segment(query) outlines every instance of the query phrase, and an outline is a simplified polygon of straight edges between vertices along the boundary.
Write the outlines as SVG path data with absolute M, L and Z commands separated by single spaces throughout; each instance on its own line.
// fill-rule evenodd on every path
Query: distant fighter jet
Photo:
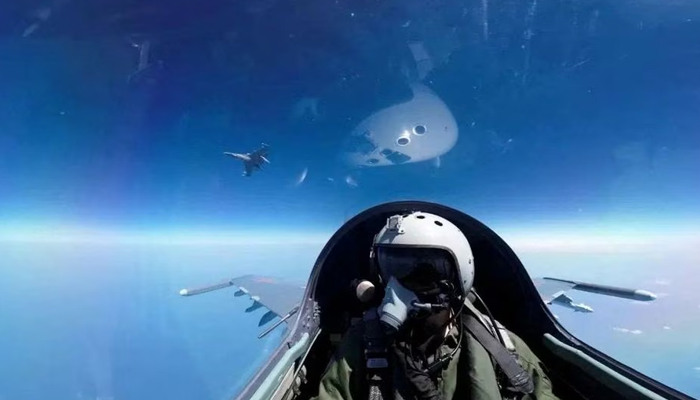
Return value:
M 270 162 L 266 157 L 268 153 L 269 146 L 263 142 L 261 146 L 258 150 L 251 153 L 241 154 L 237 153 L 225 152 L 224 153 L 242 161 L 244 165 L 244 169 L 243 176 L 251 176 L 253 169 L 262 169 L 263 162 L 269 164 Z

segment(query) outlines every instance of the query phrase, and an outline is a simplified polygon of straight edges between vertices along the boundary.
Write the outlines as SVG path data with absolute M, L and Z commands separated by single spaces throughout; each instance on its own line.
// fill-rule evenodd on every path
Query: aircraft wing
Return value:
M 567 282 L 556 281 L 543 278 L 534 278 L 533 281 L 543 301 L 547 304 L 551 304 L 552 301 L 558 297 L 565 294 L 568 291 L 572 289 L 575 285 Z
M 238 287 L 237 296 L 247 295 L 256 302 L 252 307 L 256 307 L 256 303 L 266 308 L 281 318 L 288 314 L 291 311 L 300 303 L 305 290 L 305 285 L 299 285 L 269 277 L 253 275 L 240 276 L 230 280 L 231 285 Z
M 571 290 L 575 290 L 616 297 L 639 301 L 650 301 L 655 300 L 657 296 L 650 292 L 645 290 L 616 287 L 584 282 L 566 280 L 555 278 L 543 277 L 545 278 L 535 278 L 533 281 L 543 301 L 548 304 L 556 298 Z
M 220 283 L 203 287 L 191 289 L 182 289 L 179 295 L 186 296 L 193 296 L 233 286 L 239 289 L 234 296 L 242 296 L 246 295 L 254 301 L 253 305 L 245 311 L 251 312 L 261 307 L 265 307 L 272 313 L 283 318 L 293 311 L 301 301 L 305 290 L 305 285 L 297 284 L 270 277 L 254 275 L 246 275 L 224 281 Z

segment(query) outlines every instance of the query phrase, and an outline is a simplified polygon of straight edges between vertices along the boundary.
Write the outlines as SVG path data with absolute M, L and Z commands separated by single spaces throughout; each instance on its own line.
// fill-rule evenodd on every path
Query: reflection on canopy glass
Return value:
M 418 199 L 447 204 L 483 221 L 508 241 L 532 276 L 551 275 L 576 280 L 652 290 L 659 297 L 653 302 L 601 298 L 577 292 L 573 301 L 589 308 L 550 306 L 561 325 L 586 343 L 658 381 L 693 396 L 700 396 L 700 347 L 691 338 L 698 336 L 700 296 L 696 294 L 700 212 L 700 116 L 700 9 L 692 2 L 545 0 L 336 1 L 160 2 L 57 0 L 26 2 L 7 0 L 0 5 L 0 246 L 6 256 L 0 263 L 0 286 L 10 307 L 1 308 L 7 344 L 0 346 L 7 368 L 0 378 L 0 398 L 135 399 L 220 399 L 238 394 L 284 338 L 284 323 L 262 339 L 256 337 L 279 320 L 251 307 L 250 300 L 221 292 L 185 300 L 177 296 L 179 289 L 251 272 L 275 274 L 305 282 L 316 256 L 331 233 L 360 210 L 388 200 Z

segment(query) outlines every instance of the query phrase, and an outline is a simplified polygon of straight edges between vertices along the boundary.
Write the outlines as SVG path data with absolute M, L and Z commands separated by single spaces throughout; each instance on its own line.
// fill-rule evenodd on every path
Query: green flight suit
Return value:
M 461 347 L 437 379 L 437 388 L 442 394 L 444 400 L 501 400 L 494 366 L 488 353 L 471 335 L 465 331 Z M 351 327 L 341 342 L 338 353 L 332 361 L 321 379 L 318 396 L 312 400 L 366 400 L 368 395 L 365 381 L 363 346 L 362 323 Z M 553 394 L 551 382 L 543 370 L 543 365 L 522 339 L 508 330 L 509 335 L 518 355 L 521 365 L 532 377 L 535 388 L 533 394 L 523 396 L 521 400 L 554 400 L 559 399 Z M 413 396 L 408 390 L 407 379 L 395 368 L 393 376 L 395 399 L 413 400 Z M 457 345 L 457 329 L 453 327 L 440 350 L 441 354 L 452 351 Z

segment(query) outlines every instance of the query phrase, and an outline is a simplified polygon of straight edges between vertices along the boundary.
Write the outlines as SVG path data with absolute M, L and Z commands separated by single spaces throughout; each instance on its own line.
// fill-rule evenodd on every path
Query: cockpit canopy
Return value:
M 410 211 L 422 211 L 437 214 L 453 222 L 467 237 L 472 247 L 475 265 L 475 288 L 496 318 L 524 338 L 532 335 L 533 342 L 540 342 L 539 337 L 528 329 L 534 318 L 540 319 L 546 330 L 557 330 L 547 316 L 549 312 L 543 304 L 530 278 L 519 259 L 505 241 L 481 222 L 457 210 L 438 204 L 419 201 L 401 201 L 382 204 L 366 210 L 345 223 L 332 237 L 319 255 L 311 274 L 307 294 L 317 305 L 320 312 L 320 326 L 330 333 L 343 333 L 352 317 L 360 317 L 362 309 L 381 300 L 381 295 L 374 295 L 374 303 L 363 304 L 356 298 L 355 285 L 360 280 L 375 280 L 370 271 L 369 255 L 374 235 L 383 227 L 390 216 Z M 537 332 L 541 332 L 544 327 L 540 326 Z

